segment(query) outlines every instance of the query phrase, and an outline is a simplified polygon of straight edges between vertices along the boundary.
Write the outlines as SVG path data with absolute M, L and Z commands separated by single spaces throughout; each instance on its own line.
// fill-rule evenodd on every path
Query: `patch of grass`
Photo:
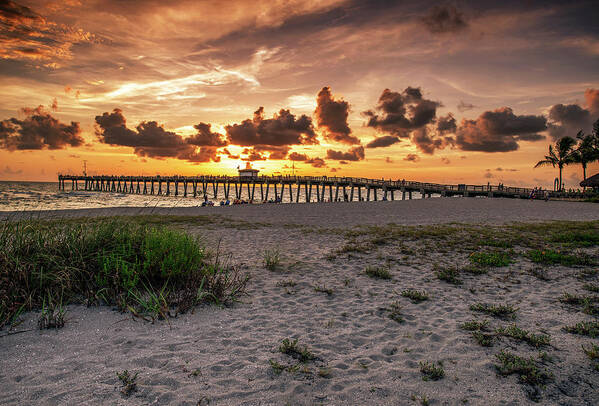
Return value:
M 59 329 L 65 326 L 65 317 L 66 310 L 62 304 L 61 300 L 57 302 L 48 294 L 48 299 L 43 301 L 42 306 L 41 313 L 38 319 L 38 325 L 39 329 Z
M 486 330 L 488 326 L 489 322 L 486 319 L 482 321 L 474 320 L 473 320 L 466 322 L 460 325 L 460 329 L 461 328 L 468 331 L 473 331 Z
M 485 304 L 487 303 L 477 303 L 470 306 L 470 310 L 487 314 L 494 316 L 494 317 L 505 318 L 509 316 L 514 317 L 514 313 L 519 309 L 515 308 L 511 305 Z
M 592 246 L 599 245 L 599 231 L 591 229 L 592 230 L 583 230 L 565 231 L 554 233 L 551 237 L 551 241 L 556 242 L 564 243 L 571 246 L 582 247 L 588 247 Z
M 580 253 L 576 255 L 567 254 L 551 249 L 538 250 L 528 250 L 527 257 L 533 262 L 548 265 L 561 265 L 569 267 L 574 266 L 585 266 L 594 265 L 595 263 L 591 257 L 583 253 Z
M 458 268 L 437 268 L 435 274 L 438 279 L 454 285 L 460 285 L 463 283 L 459 277 L 460 272 Z
M 125 396 L 129 396 L 133 392 L 137 391 L 137 385 L 136 381 L 139 373 L 138 372 L 133 375 L 132 376 L 128 370 L 124 370 L 123 372 L 117 372 L 117 377 L 121 382 L 123 387 L 122 387 L 121 391 Z
M 315 286 L 314 289 L 315 292 L 324 293 L 328 295 L 329 296 L 333 295 L 334 292 L 332 288 L 328 288 L 324 285 L 320 286 Z
M 392 303 L 389 307 L 389 312 L 388 317 L 392 320 L 396 321 L 398 323 L 403 323 L 404 319 L 401 313 L 401 307 L 400 303 L 397 301 Z
M 424 291 L 420 291 L 413 289 L 407 289 L 403 291 L 402 290 L 401 296 L 405 297 L 409 299 L 414 303 L 419 303 L 428 300 L 429 298 L 428 294 Z
M 264 250 L 263 255 L 263 262 L 265 267 L 269 270 L 274 271 L 280 264 L 280 251 L 276 247 L 272 249 L 268 249 Z
M 552 379 L 552 374 L 547 370 L 539 368 L 533 358 L 524 358 L 512 353 L 508 351 L 503 350 L 495 356 L 500 363 L 495 365 L 498 373 L 504 376 L 516 374 L 520 383 L 530 385 L 533 389 L 533 391 L 528 393 L 530 398 L 536 400 L 540 399 L 539 386 L 545 385 L 548 381 Z
M 560 302 L 572 305 L 582 306 L 582 311 L 587 314 L 592 315 L 599 315 L 599 306 L 593 304 L 599 302 L 599 296 L 585 296 L 572 294 L 568 293 L 564 293 L 560 299 L 559 298 Z
M 599 346 L 592 343 L 591 342 L 591 347 L 587 350 L 583 345 L 582 348 L 583 350 L 586 355 L 592 360 L 599 360 Z
M 281 364 L 275 360 L 270 359 L 269 362 L 271 366 L 271 367 L 276 374 L 279 374 L 286 369 L 286 366 L 282 364 Z
M 434 362 L 425 361 L 425 362 L 419 362 L 420 370 L 422 374 L 422 379 L 425 381 L 432 380 L 436 381 L 441 379 L 446 375 L 443 368 L 442 363 L 439 362 L 436 366 Z
M 381 267 L 377 267 L 367 266 L 364 272 L 367 275 L 372 278 L 382 279 L 384 280 L 388 280 L 392 279 L 392 276 L 390 272 L 387 268 Z
M 287 338 L 284 339 L 279 347 L 279 350 L 281 353 L 289 355 L 303 363 L 309 361 L 313 360 L 317 357 L 309 350 L 307 346 L 300 346 L 297 339 L 293 340 Z
M 590 283 L 588 283 L 584 285 L 583 288 L 591 292 L 598 293 L 599 293 L 599 285 Z
M 478 266 L 487 267 L 501 267 L 508 266 L 511 261 L 510 255 L 508 253 L 500 251 L 494 252 L 474 252 L 470 254 L 469 259 L 471 263 Z
M 568 326 L 564 327 L 564 331 L 574 334 L 586 336 L 593 338 L 599 337 L 599 321 L 593 321 L 589 322 L 580 322 L 573 326 Z
M 430 401 L 428 397 L 424 394 L 419 396 L 415 394 L 412 394 L 410 398 L 411 398 L 412 401 L 417 402 L 422 406 L 428 406 L 430 405 Z
M 477 330 L 478 331 L 472 331 L 472 335 L 479 345 L 487 347 L 491 347 L 493 344 L 494 335 L 492 334 L 487 334 Z
M 550 336 L 543 334 L 534 334 L 530 332 L 520 328 L 514 324 L 508 327 L 501 327 L 496 329 L 497 334 L 515 339 L 519 341 L 523 341 L 534 347 L 539 348 L 550 344 Z
M 45 299 L 61 297 L 64 305 L 76 303 L 117 305 L 121 310 L 130 310 L 135 314 L 152 319 L 162 317 L 166 312 L 163 305 L 175 310 L 175 314 L 185 312 L 201 302 L 227 303 L 236 299 L 245 292 L 247 277 L 228 266 L 216 255 L 213 262 L 198 239 L 183 232 L 161 226 L 149 226 L 123 220 L 101 221 L 95 220 L 90 222 L 72 221 L 56 222 L 32 221 L 6 222 L 0 225 L 0 327 L 9 322 L 18 311 L 43 308 Z M 161 309 L 159 313 L 147 314 L 152 309 Z

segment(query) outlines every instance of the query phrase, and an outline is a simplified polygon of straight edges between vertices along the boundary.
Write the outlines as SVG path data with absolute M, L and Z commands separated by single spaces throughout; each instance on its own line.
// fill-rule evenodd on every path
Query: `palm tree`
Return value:
M 586 180 L 586 174 L 587 164 L 597 161 L 599 158 L 599 152 L 595 145 L 597 141 L 595 134 L 587 134 L 585 135 L 583 131 L 579 131 L 576 137 L 581 141 L 578 146 L 574 152 L 574 159 L 576 163 L 580 163 L 582 167 L 583 171 L 583 179 Z
M 575 162 L 575 152 L 573 148 L 576 144 L 576 140 L 571 137 L 567 136 L 558 140 L 555 145 L 555 149 L 550 144 L 549 149 L 549 154 L 545 156 L 545 159 L 538 162 L 535 166 L 535 168 L 543 166 L 547 166 L 551 165 L 552 167 L 559 166 L 559 190 L 562 191 L 562 171 L 564 166 L 569 164 Z

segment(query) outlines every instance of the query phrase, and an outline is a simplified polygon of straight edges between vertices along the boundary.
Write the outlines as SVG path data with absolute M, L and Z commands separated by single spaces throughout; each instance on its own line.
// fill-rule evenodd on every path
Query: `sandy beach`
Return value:
M 419 405 L 519 405 L 526 404 L 599 405 L 599 375 L 583 350 L 599 340 L 564 331 L 564 326 L 597 319 L 557 300 L 566 292 L 582 294 L 584 284 L 598 284 L 596 266 L 537 265 L 524 254 L 529 249 L 516 241 L 510 251 L 513 259 L 509 265 L 491 268 L 484 274 L 460 273 L 461 284 L 451 284 L 435 276 L 439 269 L 469 265 L 469 242 L 460 247 L 461 235 L 452 236 L 450 229 L 441 241 L 430 231 L 425 237 L 400 238 L 402 224 L 414 232 L 452 223 L 494 228 L 500 237 L 504 226 L 519 222 L 534 224 L 551 221 L 599 221 L 599 205 L 593 203 L 467 198 L 437 198 L 410 201 L 268 205 L 202 208 L 119 208 L 0 213 L 0 219 L 32 218 L 49 219 L 107 216 L 166 215 L 185 217 L 176 226 L 201 237 L 209 248 L 230 254 L 232 263 L 251 277 L 246 296 L 230 307 L 202 306 L 189 313 L 152 324 L 106 307 L 68 306 L 66 327 L 58 330 L 37 330 L 37 312 L 25 313 L 21 333 L 8 335 L 8 329 L 0 330 L 0 404 L 239 405 Z M 534 358 L 539 368 L 552 376 L 536 387 L 518 382 L 517 374 L 503 376 L 497 372 L 497 354 L 503 350 Z M 474 320 L 488 320 L 490 333 L 514 324 L 535 334 L 550 335 L 550 344 L 539 346 L 494 333 L 492 346 L 481 346 L 461 324 Z M 278 349 L 285 338 L 296 339 L 314 354 L 314 359 L 301 363 Z M 512 304 L 518 311 L 506 319 L 478 313 L 469 308 L 475 303 Z M 395 237 L 373 243 L 367 230 L 353 237 L 346 232 L 365 226 L 383 226 L 394 222 Z M 115 373 L 125 370 L 138 372 L 137 391 L 126 397 Z M 424 380 L 420 363 L 441 363 L 445 375 L 440 380 Z M 274 271 L 264 268 L 264 249 L 276 249 L 282 257 Z M 428 299 L 417 303 L 401 295 L 407 288 L 426 292 Z M 391 279 L 372 278 L 363 272 L 370 267 L 388 269 Z M 598 259 L 597 246 L 577 248 L 577 252 Z M 394 303 L 401 307 L 401 323 L 391 317 Z M 201 225 L 190 220 L 201 215 Z M 522 227 L 506 237 L 517 236 Z

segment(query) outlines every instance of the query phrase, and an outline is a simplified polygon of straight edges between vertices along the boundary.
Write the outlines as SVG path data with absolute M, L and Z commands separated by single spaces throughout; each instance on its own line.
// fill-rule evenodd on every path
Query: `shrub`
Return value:
M 445 374 L 442 364 L 440 362 L 436 366 L 434 362 L 419 362 L 420 370 L 422 374 L 422 378 L 424 381 L 433 380 L 439 380 L 443 378 Z
M 424 291 L 421 292 L 414 289 L 409 289 L 402 291 L 401 295 L 404 297 L 408 298 L 414 303 L 420 303 L 420 302 L 428 300 L 429 298 L 426 292 Z
M 373 278 L 388 280 L 392 278 L 391 274 L 388 269 L 381 267 L 373 267 L 369 266 L 365 269 L 364 273 L 369 276 Z

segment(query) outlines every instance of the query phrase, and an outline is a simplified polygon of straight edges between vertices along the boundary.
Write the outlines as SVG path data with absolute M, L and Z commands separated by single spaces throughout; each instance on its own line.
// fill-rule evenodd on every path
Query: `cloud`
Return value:
M 458 148 L 465 151 L 500 152 L 516 151 L 519 147 L 518 141 L 536 141 L 545 138 L 538 133 L 547 130 L 547 124 L 545 116 L 525 115 L 515 115 L 510 107 L 503 107 L 495 110 L 482 113 L 476 120 L 462 120 L 456 132 L 455 143 Z
M 413 131 L 411 139 L 412 143 L 421 151 L 426 154 L 433 155 L 436 149 L 443 149 L 449 145 L 453 145 L 455 141 L 452 136 L 443 136 L 436 133 L 425 127 Z
M 448 115 L 444 117 L 439 117 L 437 121 L 437 127 L 436 125 L 437 130 L 440 134 L 451 133 L 455 133 L 455 132 L 457 128 L 456 121 L 452 114 L 453 113 L 448 113 Z
M 584 94 L 586 106 L 590 113 L 594 115 L 599 115 L 599 89 L 594 89 L 588 88 L 590 89 L 586 89 Z
M 194 135 L 186 139 L 187 143 L 198 146 L 204 146 L 223 147 L 228 145 L 227 139 L 226 141 L 221 134 L 212 132 L 211 129 L 211 124 L 201 123 L 193 126 L 198 132 Z
M 319 128 L 324 129 L 324 137 L 329 140 L 350 145 L 360 144 L 360 140 L 356 137 L 351 135 L 351 130 L 348 125 L 349 103 L 342 100 L 334 100 L 329 87 L 323 87 L 317 97 L 317 106 L 314 112 Z
M 438 5 L 431 8 L 427 14 L 421 20 L 424 25 L 431 33 L 438 34 L 457 32 L 464 30 L 468 27 L 468 23 L 463 13 L 459 11 L 456 7 L 449 5 Z
M 395 136 L 383 136 L 374 139 L 366 145 L 366 148 L 371 148 L 386 147 L 394 144 L 401 141 L 400 140 L 399 138 Z
M 83 144 L 85 140 L 80 136 L 81 130 L 78 122 L 71 122 L 71 125 L 64 124 L 43 109 L 43 105 L 33 109 L 24 108 L 20 111 L 27 116 L 22 120 L 15 118 L 0 121 L 0 148 L 12 151 L 17 150 L 35 150 L 48 149 L 53 150 L 66 148 L 68 146 L 77 147 Z
M 548 124 L 549 135 L 555 140 L 567 135 L 574 136 L 580 131 L 589 132 L 592 127 L 592 123 L 599 118 L 599 89 L 595 89 L 589 88 L 584 91 L 585 106 L 583 107 L 578 104 L 556 104 L 551 107 L 548 114 L 550 121 Z
M 306 160 L 305 162 L 312 165 L 313 167 L 318 168 L 326 167 L 326 162 L 321 158 L 317 157 Z
M 174 158 L 196 163 L 213 161 L 220 162 L 216 146 L 203 146 L 199 148 L 188 140 L 198 141 L 198 134 L 186 139 L 180 135 L 165 129 L 155 121 L 143 121 L 133 130 L 127 128 L 125 118 L 120 109 L 115 108 L 112 113 L 105 112 L 100 116 L 95 116 L 96 132 L 100 142 L 116 146 L 134 147 L 134 153 L 139 156 L 159 159 Z
M 355 147 L 351 148 L 346 152 L 333 150 L 327 150 L 327 159 L 337 160 L 344 161 L 357 161 L 365 159 L 364 147 L 362 146 Z
M 267 150 L 276 150 L 276 147 L 295 145 L 305 145 L 318 144 L 311 118 L 303 114 L 298 118 L 288 110 L 282 109 L 270 119 L 265 119 L 263 106 L 253 113 L 254 115 L 253 119 L 247 119 L 239 124 L 228 125 L 225 127 L 228 140 L 231 144 L 243 146 L 250 146 Z
M 472 109 L 476 107 L 473 104 L 469 103 L 465 103 L 464 101 L 460 100 L 459 104 L 457 106 L 458 111 L 463 112 L 464 112 Z
M 60 67 L 61 61 L 73 58 L 72 50 L 73 46 L 88 43 L 100 42 L 99 38 L 92 34 L 83 30 L 63 24 L 57 24 L 43 17 L 28 7 L 20 5 L 10 0 L 0 2 L 0 58 L 4 59 L 24 61 L 32 63 L 40 63 L 44 66 L 50 68 Z
M 305 154 L 301 154 L 296 152 L 292 152 L 288 157 L 291 161 L 304 161 L 308 160 L 308 156 Z
M 419 161 L 420 159 L 421 158 L 417 155 L 415 154 L 407 154 L 403 159 L 404 161 L 415 162 Z
M 440 103 L 423 98 L 422 93 L 420 88 L 407 87 L 402 93 L 394 92 L 388 89 L 384 90 L 379 98 L 377 107 L 373 110 L 369 110 L 362 113 L 369 118 L 367 126 L 375 128 L 383 132 L 399 137 L 407 138 L 412 131 L 421 128 L 434 121 L 436 114 L 436 110 Z

